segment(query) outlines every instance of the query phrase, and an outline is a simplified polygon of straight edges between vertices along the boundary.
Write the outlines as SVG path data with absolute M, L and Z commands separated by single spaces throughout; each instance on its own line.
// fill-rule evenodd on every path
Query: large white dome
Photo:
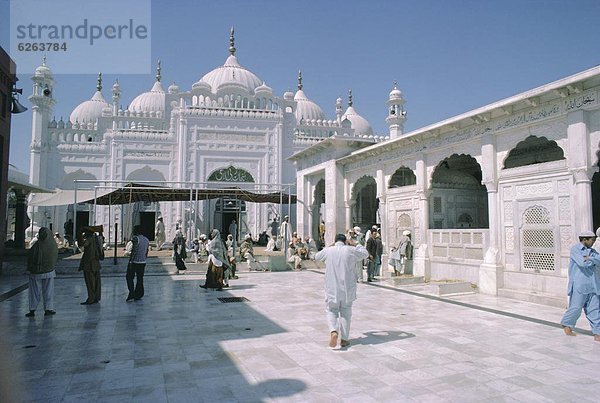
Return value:
M 99 90 L 97 90 L 91 99 L 83 102 L 76 107 L 72 112 L 69 119 L 71 123 L 94 123 L 98 118 L 102 116 L 102 112 L 105 107 L 111 107 L 106 101 Z
M 161 85 L 160 81 L 156 81 L 150 91 L 138 95 L 130 104 L 128 109 L 131 111 L 140 112 L 160 112 L 164 114 L 165 110 L 165 92 Z
M 254 94 L 255 89 L 262 85 L 263 81 L 253 73 L 240 65 L 235 55 L 230 55 L 223 66 L 218 67 L 205 75 L 196 83 L 191 87 L 193 88 L 204 83 L 210 85 L 212 92 L 217 93 L 219 88 L 232 87 L 236 87 L 244 90 L 249 94 Z

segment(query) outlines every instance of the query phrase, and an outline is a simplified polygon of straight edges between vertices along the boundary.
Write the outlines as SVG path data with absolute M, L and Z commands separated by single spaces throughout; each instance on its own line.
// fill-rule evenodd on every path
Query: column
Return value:
M 582 110 L 578 110 L 567 114 L 568 158 L 569 171 L 573 174 L 575 182 L 573 196 L 573 204 L 577 212 L 574 218 L 574 230 L 576 234 L 582 231 L 593 231 L 593 223 L 591 193 L 591 179 L 596 168 L 592 165 L 596 161 L 590 161 L 590 155 L 589 151 L 591 147 L 586 120 L 586 112 Z
M 349 229 L 353 227 L 354 226 L 352 220 L 352 211 L 357 201 L 353 200 L 347 200 L 345 204 L 345 229 Z
M 342 169 L 337 165 L 335 160 L 331 160 L 325 163 L 325 197 L 326 201 L 325 214 L 326 219 L 325 222 L 326 229 L 325 236 L 325 244 L 329 245 L 333 244 L 336 234 L 345 232 L 345 215 L 344 190 L 344 185 Z
M 486 186 L 488 201 L 488 219 L 489 227 L 487 245 L 484 243 L 485 251 L 483 264 L 480 264 L 478 284 L 481 293 L 493 295 L 497 295 L 498 291 L 503 285 L 503 267 L 501 264 L 501 246 L 499 242 L 499 233 L 500 229 L 499 216 L 500 212 L 499 208 L 497 174 L 497 157 L 494 137 L 490 133 L 482 138 L 482 167 L 482 183 Z
M 429 210 L 428 199 L 430 192 L 427 188 L 428 184 L 427 171 L 426 163 L 423 155 L 416 162 L 416 167 L 417 193 L 419 197 L 419 227 L 415 226 L 415 232 L 413 240 L 415 247 L 413 261 L 413 272 L 414 276 L 422 276 L 426 280 L 431 279 L 431 271 L 429 255 L 428 233 L 429 225 Z

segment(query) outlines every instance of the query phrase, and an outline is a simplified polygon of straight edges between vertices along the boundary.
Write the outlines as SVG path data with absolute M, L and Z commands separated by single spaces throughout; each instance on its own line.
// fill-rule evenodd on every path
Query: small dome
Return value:
M 395 85 L 393 89 L 389 94 L 389 100 L 395 100 L 402 99 L 402 92 L 398 89 L 396 85 Z
M 47 77 L 51 78 L 52 76 L 52 72 L 50 68 L 46 65 L 46 57 L 44 56 L 42 65 L 38 66 L 35 70 L 34 76 L 39 77 Z
M 212 89 L 211 85 L 207 83 L 202 81 L 198 81 L 192 85 L 192 89 L 196 91 L 200 91 L 209 94 L 207 93 L 212 93 Z
M 370 125 L 368 121 L 357 113 L 353 107 L 354 106 L 349 106 L 348 108 L 342 117 L 342 120 L 346 119 L 350 121 L 355 132 L 355 135 L 373 135 L 373 130 Z
M 264 81 L 263 81 L 262 85 L 261 85 L 255 89 L 255 94 L 262 93 L 267 93 L 272 94 L 272 88 L 266 85 Z
M 81 124 L 86 123 L 94 123 L 98 118 L 102 116 L 102 112 L 105 107 L 111 107 L 106 101 L 99 90 L 97 90 L 91 99 L 83 102 L 76 107 L 72 112 L 69 119 L 71 123 L 77 122 Z
M 180 88 L 174 81 L 168 88 L 168 93 L 171 94 L 176 94 L 180 92 Z
M 195 89 L 195 88 L 202 83 L 209 85 L 213 93 L 217 92 L 219 88 L 223 88 L 227 84 L 231 84 L 239 86 L 249 94 L 253 94 L 256 88 L 260 86 L 264 82 L 253 73 L 239 65 L 236 55 L 230 55 L 225 62 L 223 66 L 218 67 L 205 75 L 196 83 L 191 87 Z
M 307 98 L 305 94 L 301 88 L 295 93 L 294 99 L 297 103 L 297 108 L 295 114 L 298 124 L 303 118 L 305 122 L 306 121 L 321 119 L 321 120 L 325 119 L 325 115 L 321 108 L 315 103 Z
M 156 81 L 150 91 L 141 94 L 136 97 L 131 103 L 128 108 L 130 111 L 141 112 L 160 112 L 164 113 L 165 109 L 165 92 L 162 87 L 160 81 Z
M 286 91 L 283 96 L 284 99 L 288 101 L 290 101 L 294 99 L 294 93 L 290 91 Z

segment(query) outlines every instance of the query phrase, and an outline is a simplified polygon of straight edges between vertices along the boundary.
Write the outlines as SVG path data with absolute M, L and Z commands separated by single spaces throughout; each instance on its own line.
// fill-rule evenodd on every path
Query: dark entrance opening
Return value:
M 596 172 L 593 176 L 591 185 L 592 201 L 593 231 L 600 227 L 600 172 Z
M 77 211 L 76 214 L 76 233 L 78 237 L 81 232 L 81 228 L 90 225 L 89 222 L 89 212 L 87 211 Z
M 154 228 L 155 224 L 155 214 L 157 213 L 151 212 L 140 212 L 139 214 L 141 230 L 141 234 L 147 237 L 152 242 L 155 238 Z

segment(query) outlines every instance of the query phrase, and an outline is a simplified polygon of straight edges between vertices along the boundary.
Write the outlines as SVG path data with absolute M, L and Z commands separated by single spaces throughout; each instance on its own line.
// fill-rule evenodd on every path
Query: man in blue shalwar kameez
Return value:
M 595 341 L 600 341 L 600 255 L 592 246 L 596 239 L 596 235 L 590 231 L 585 231 L 579 234 L 579 238 L 580 242 L 572 247 L 570 252 L 568 289 L 569 301 L 569 306 L 561 321 L 565 334 L 571 336 L 575 336 L 573 329 L 583 309 L 592 329 Z

